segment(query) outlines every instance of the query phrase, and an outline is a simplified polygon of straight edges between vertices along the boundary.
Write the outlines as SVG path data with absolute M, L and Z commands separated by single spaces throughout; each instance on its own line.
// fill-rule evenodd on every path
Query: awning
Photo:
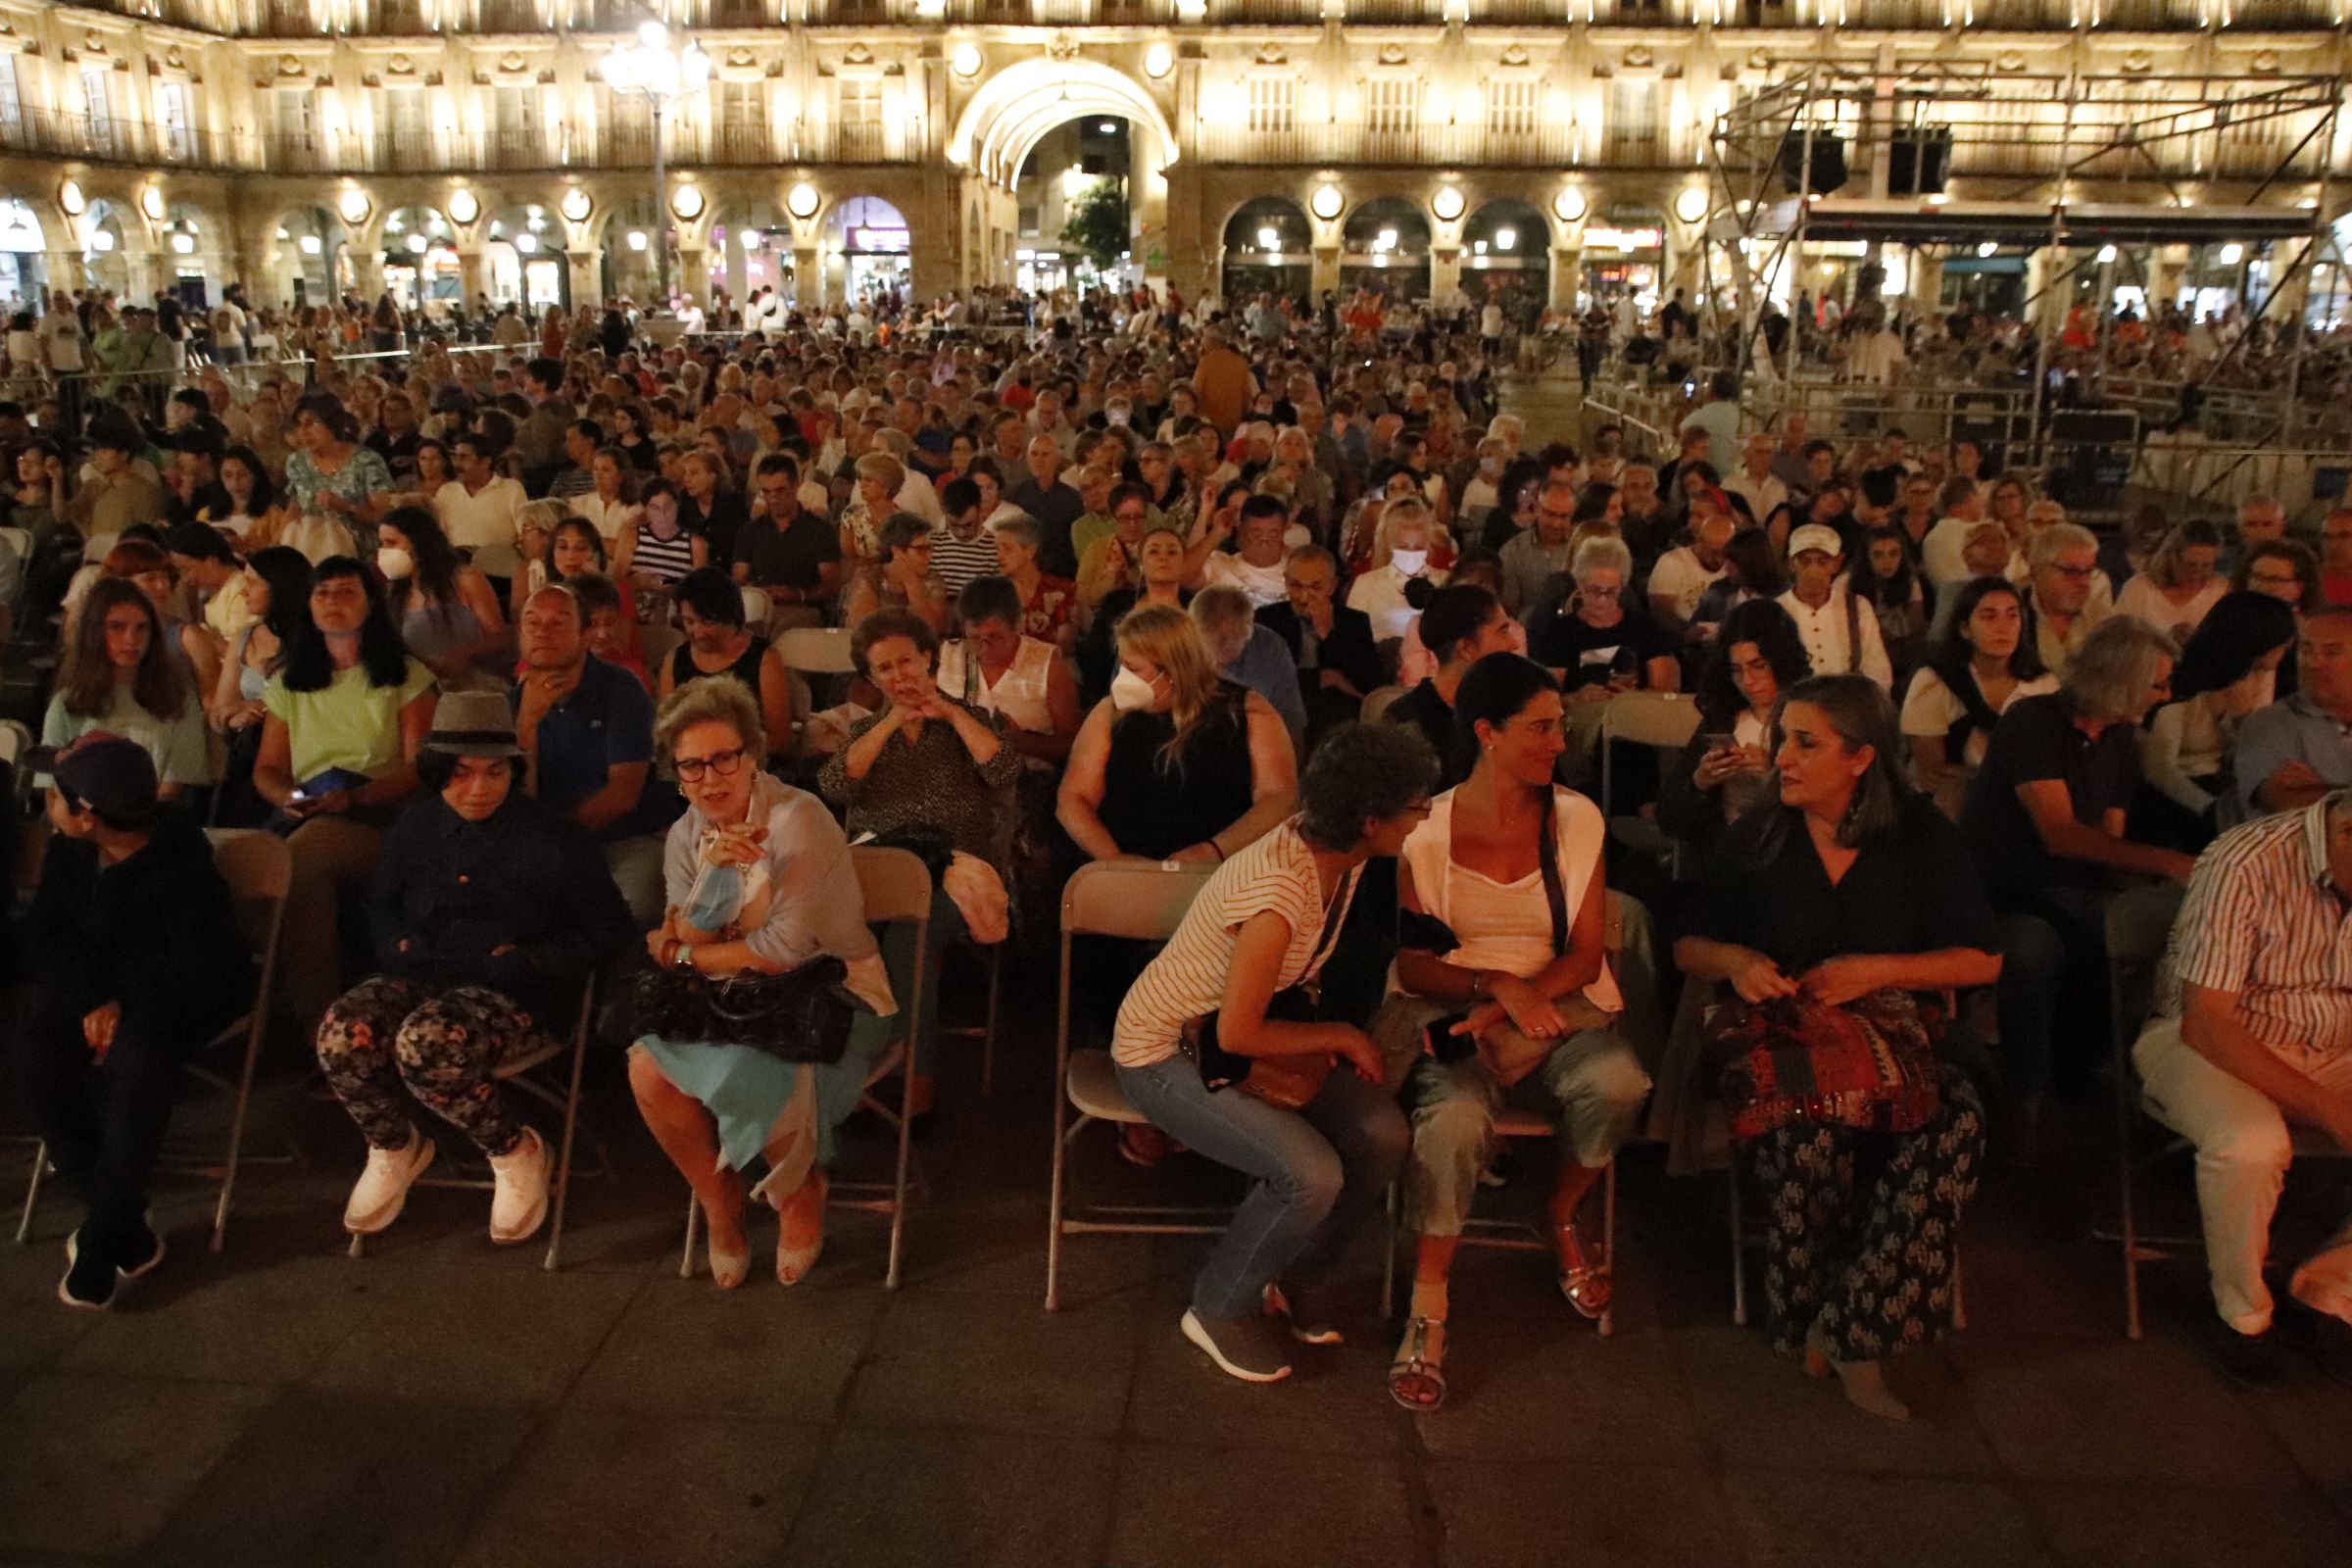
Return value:
M 1977 246 L 1986 242 L 2029 249 L 2048 246 L 2051 236 L 2051 209 L 2047 204 L 1952 201 L 1935 206 L 1914 198 L 1880 200 L 1828 198 L 1812 201 L 1804 227 L 1807 241 L 1856 240 L 1918 245 Z M 2312 231 L 2313 214 L 2308 208 L 2182 206 L 2145 204 L 2077 204 L 2064 209 L 2059 243 L 2065 247 L 2093 249 L 2107 244 L 2245 243 L 2303 237 Z M 1797 203 L 1791 198 L 1757 212 L 1754 238 L 1776 240 L 1795 223 Z M 1714 231 L 1719 241 L 1739 238 L 1738 225 L 1719 218 Z

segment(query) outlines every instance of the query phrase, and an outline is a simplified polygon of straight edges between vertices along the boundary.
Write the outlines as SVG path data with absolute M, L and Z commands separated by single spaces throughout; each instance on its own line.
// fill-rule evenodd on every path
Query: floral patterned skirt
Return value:
M 1935 1117 L 1915 1131 L 1900 1135 L 1820 1124 L 1791 1124 L 1751 1142 L 1740 1152 L 1770 1207 L 1764 1291 L 1768 1329 L 1776 1351 L 1797 1354 L 1817 1329 L 1832 1355 L 1840 1360 L 1872 1359 L 1929 1342 L 1948 1328 L 1952 1317 L 1957 1227 L 1961 1210 L 1974 1193 L 1983 1157 L 1983 1111 L 1976 1090 L 1959 1071 L 1946 1065 L 1938 1075 L 1942 1102 Z

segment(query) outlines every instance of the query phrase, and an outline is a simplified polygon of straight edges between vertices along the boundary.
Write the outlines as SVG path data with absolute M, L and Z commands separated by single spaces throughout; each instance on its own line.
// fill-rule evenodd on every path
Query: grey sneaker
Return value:
M 1180 1324 L 1185 1337 L 1203 1350 L 1221 1370 L 1240 1380 L 1252 1383 L 1272 1383 L 1288 1377 L 1293 1369 L 1263 1317 L 1253 1314 L 1222 1319 L 1204 1319 L 1189 1308 Z

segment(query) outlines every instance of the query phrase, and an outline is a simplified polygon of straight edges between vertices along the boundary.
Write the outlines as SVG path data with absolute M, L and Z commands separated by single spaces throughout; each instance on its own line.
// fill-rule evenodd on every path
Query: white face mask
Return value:
M 1427 566 L 1429 553 L 1425 550 L 1410 550 L 1396 549 L 1392 551 L 1391 563 L 1401 574 L 1409 577 L 1421 575 Z
M 414 574 L 415 562 L 411 552 L 395 547 L 385 547 L 378 550 L 375 560 L 378 568 L 388 580 L 397 582 L 408 578 Z
M 1121 712 L 1132 712 L 1148 710 L 1156 699 L 1156 690 L 1153 682 L 1143 677 L 1123 665 L 1114 676 L 1109 688 L 1109 696 L 1115 710 Z

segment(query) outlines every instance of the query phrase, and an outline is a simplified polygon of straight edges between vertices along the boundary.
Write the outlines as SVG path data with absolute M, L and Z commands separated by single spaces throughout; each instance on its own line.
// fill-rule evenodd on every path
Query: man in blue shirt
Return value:
M 543 804 L 573 818 L 597 838 L 633 916 L 645 927 L 658 922 L 663 906 L 662 858 L 664 831 L 677 812 L 673 793 L 650 780 L 654 709 L 652 698 L 632 674 L 588 653 L 581 604 L 566 588 L 551 584 L 530 596 L 517 626 L 525 673 L 509 695 L 516 713 L 516 738 L 529 763 L 529 789 Z
M 1295 657 L 1279 634 L 1255 622 L 1252 605 L 1242 590 L 1229 584 L 1217 584 L 1201 589 L 1194 598 L 1190 611 L 1211 655 L 1225 677 L 1264 698 L 1280 716 L 1291 738 L 1295 756 L 1303 757 L 1307 717 Z
M 2352 609 L 2328 607 L 2306 617 L 2299 635 L 2296 660 L 2300 691 L 2248 716 L 2240 727 L 2234 758 L 2234 776 L 2250 816 L 2307 808 L 2333 790 L 2352 785 Z

